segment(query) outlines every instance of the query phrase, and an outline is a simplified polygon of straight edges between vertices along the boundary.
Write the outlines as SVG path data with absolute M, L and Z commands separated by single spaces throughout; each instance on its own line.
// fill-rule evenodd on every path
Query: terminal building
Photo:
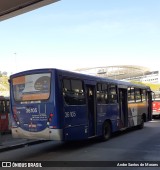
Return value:
M 108 78 L 120 80 L 125 81 L 133 81 L 145 83 L 159 84 L 160 82 L 160 80 L 159 71 L 151 71 L 149 68 L 140 66 L 130 65 L 119 65 L 115 66 L 109 66 L 101 67 L 83 68 L 77 69 L 74 71 L 86 74 L 94 75 L 102 77 L 106 77 Z
M 159 71 L 153 71 L 145 73 L 143 76 L 135 77 L 132 78 L 136 81 L 137 81 L 145 83 L 149 83 L 158 84 L 160 82 L 159 75 Z
M 103 77 L 124 81 L 140 82 L 148 85 L 149 84 L 157 85 L 156 89 L 152 89 L 152 87 L 151 86 L 152 92 L 153 90 L 155 94 L 155 98 L 160 98 L 160 78 L 159 71 L 151 71 L 149 68 L 140 66 L 130 65 L 120 65 L 116 66 L 107 66 L 103 67 L 85 68 L 81 68 L 74 71 L 79 72 L 81 72 L 80 73 Z

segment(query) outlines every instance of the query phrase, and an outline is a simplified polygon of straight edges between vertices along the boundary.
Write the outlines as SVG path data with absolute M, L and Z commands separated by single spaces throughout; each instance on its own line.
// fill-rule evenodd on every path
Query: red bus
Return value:
M 152 118 L 157 118 L 155 117 L 159 118 L 160 116 L 160 98 L 155 98 L 155 99 L 152 104 L 153 111 L 152 114 Z
M 10 131 L 10 122 L 9 115 L 10 117 L 9 112 L 9 97 L 0 96 L 0 132 L 6 132 Z

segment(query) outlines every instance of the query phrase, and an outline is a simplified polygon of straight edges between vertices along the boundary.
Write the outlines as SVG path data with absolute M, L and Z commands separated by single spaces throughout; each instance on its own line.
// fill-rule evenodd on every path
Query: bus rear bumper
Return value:
M 46 128 L 45 130 L 38 132 L 32 132 L 26 131 L 20 128 L 21 127 L 15 127 L 17 128 L 12 128 L 12 136 L 15 138 L 21 138 L 32 139 L 47 140 L 63 140 L 63 136 L 62 129 L 52 129 Z
M 160 112 L 156 111 L 154 111 L 153 110 L 152 115 L 153 120 L 155 118 L 159 118 L 160 116 Z

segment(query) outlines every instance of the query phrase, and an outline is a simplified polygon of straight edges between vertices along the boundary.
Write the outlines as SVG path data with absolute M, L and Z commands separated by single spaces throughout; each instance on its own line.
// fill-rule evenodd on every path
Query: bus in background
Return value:
M 142 129 L 145 121 L 151 120 L 152 116 L 152 92 L 148 86 L 137 85 L 126 82 L 92 76 L 56 69 L 37 69 L 35 70 L 31 70 L 18 73 L 10 76 L 10 104 L 12 120 L 12 133 L 13 137 L 18 138 L 57 140 L 65 141 L 76 140 L 89 139 L 89 138 L 101 136 L 103 140 L 108 140 L 113 132 L 136 126 Z
M 153 98 L 154 98 L 152 105 L 153 113 L 152 112 L 152 116 L 153 120 L 155 118 L 160 118 L 160 92 L 159 91 L 155 91 L 154 94 Z
M 11 127 L 10 122 L 10 118 L 9 103 L 9 97 L 0 96 L 0 133 L 9 132 Z

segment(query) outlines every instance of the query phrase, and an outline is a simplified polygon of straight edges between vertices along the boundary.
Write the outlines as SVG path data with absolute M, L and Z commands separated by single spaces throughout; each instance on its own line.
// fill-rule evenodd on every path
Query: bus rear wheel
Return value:
M 104 121 L 102 132 L 102 137 L 103 141 L 107 141 L 111 136 L 111 127 L 110 123 L 106 121 L 105 123 Z

